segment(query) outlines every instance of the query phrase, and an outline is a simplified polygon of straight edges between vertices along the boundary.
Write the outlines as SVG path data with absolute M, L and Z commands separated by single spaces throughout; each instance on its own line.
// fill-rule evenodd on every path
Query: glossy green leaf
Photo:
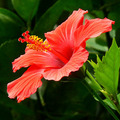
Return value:
M 68 11 L 68 12 L 66 16 L 70 15 L 68 14 L 69 12 L 73 12 L 73 10 L 78 10 L 79 8 L 86 9 L 84 10 L 92 9 L 91 1 L 89 0 L 84 0 L 84 1 L 78 0 L 58 0 L 55 4 L 46 11 L 40 18 L 36 24 L 34 28 L 33 33 L 43 37 L 45 32 L 47 32 L 54 29 L 54 27 L 57 22 L 62 14 L 63 13 L 67 11 Z M 88 5 L 90 6 L 86 5 L 85 1 L 86 1 L 86 2 L 90 4 Z
M 120 55 L 118 47 L 115 41 L 114 39 L 111 47 L 110 50 L 106 52 L 105 56 L 103 57 L 102 61 L 99 61 L 95 70 L 95 75 L 96 79 L 98 82 L 98 83 L 102 85 L 107 92 L 115 96 L 116 96 L 117 92 L 118 85 L 119 69 Z
M 114 110 L 116 110 L 116 108 L 115 104 L 112 104 L 111 100 L 107 99 L 103 100 L 103 101 Z
M 17 37 L 21 34 L 21 29 L 24 24 L 19 17 L 10 11 L 2 8 L 0 8 L 0 43 L 4 42 L 6 40 L 11 39 Z
M 99 18 L 103 19 L 104 17 L 104 12 L 100 10 L 97 8 L 98 10 L 93 9 L 92 11 L 88 11 L 91 13 L 89 15 L 93 18 Z
M 85 79 L 85 80 L 90 87 L 94 90 L 98 92 L 102 89 L 101 88 L 97 82 L 95 82 L 91 81 L 87 76 Z
M 4 88 L 1 90 L 5 91 L 7 90 L 3 90 L 7 87 L 4 87 L 8 84 L 7 83 L 21 76 L 21 74 L 22 73 L 18 72 L 15 74 L 13 74 L 12 67 L 12 63 L 14 60 L 15 59 L 20 56 L 20 55 L 24 53 L 24 45 L 19 42 L 18 41 L 16 38 L 15 40 L 11 40 L 7 41 L 2 44 L 1 43 L 0 50 L 0 59 L 1 57 L 0 62 L 0 81 L 2 85 L 1 84 L 1 88 Z
M 120 107 L 120 92 L 117 96 L 118 102 Z
M 5 42 L 0 45 L 0 59 L 1 57 L 0 62 L 0 85 L 1 83 L 0 92 L 0 105 L 2 105 L 8 108 L 10 108 L 16 111 L 17 112 L 27 115 L 33 115 L 33 111 L 31 110 L 27 107 L 21 104 L 17 104 L 16 100 L 14 101 L 9 98 L 8 97 L 7 92 L 6 94 L 7 84 L 8 83 L 16 79 L 21 76 L 21 75 L 23 72 L 23 70 L 14 74 L 12 71 L 12 61 L 18 57 L 22 54 L 24 53 L 24 45 L 21 45 L 21 43 L 17 41 L 17 39 L 13 40 L 10 40 Z
M 12 0 L 12 3 L 14 7 L 17 12 L 23 19 L 27 21 L 31 21 L 34 16 L 36 13 L 37 12 L 40 0 Z
M 51 7 L 41 16 L 39 20 L 36 24 L 34 28 L 33 33 L 43 37 L 45 32 L 49 32 L 47 31 L 52 30 L 55 24 L 58 20 L 60 16 L 62 13 L 64 4 L 59 1 L 58 1 Z

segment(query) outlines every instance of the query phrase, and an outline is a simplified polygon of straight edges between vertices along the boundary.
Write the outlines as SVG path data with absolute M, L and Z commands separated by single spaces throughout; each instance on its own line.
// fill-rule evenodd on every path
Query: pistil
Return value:
M 31 35 L 30 37 L 29 32 L 30 31 L 27 31 L 25 32 L 21 35 L 25 38 L 21 38 L 21 37 L 17 40 L 20 41 L 21 41 L 21 43 L 27 42 L 27 47 L 31 49 L 35 49 L 34 50 L 47 52 L 48 51 L 52 53 L 59 58 L 62 62 L 66 64 L 68 61 L 65 57 L 55 50 L 50 47 L 50 43 L 49 45 L 47 41 L 42 41 L 44 40 L 35 35 Z

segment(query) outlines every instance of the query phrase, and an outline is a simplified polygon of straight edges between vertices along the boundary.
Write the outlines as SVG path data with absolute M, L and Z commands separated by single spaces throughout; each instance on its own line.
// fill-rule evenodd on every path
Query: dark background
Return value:
M 107 17 L 108 18 L 115 21 L 115 25 L 113 25 L 113 29 L 110 33 L 106 33 L 96 38 L 88 40 L 86 49 L 88 50 L 90 54 L 89 59 L 96 60 L 96 54 L 99 54 L 99 56 L 103 56 L 110 46 L 112 42 L 112 39 L 114 36 L 117 42 L 118 46 L 120 46 L 120 0 L 0 0 L 0 120 L 112 120 L 112 118 L 105 108 L 98 102 L 97 102 L 86 88 L 81 82 L 77 80 L 71 81 L 67 78 L 65 78 L 58 82 L 51 81 L 47 81 L 43 80 L 43 86 L 41 89 L 41 93 L 45 102 L 45 107 L 41 104 L 38 92 L 31 96 L 30 99 L 27 99 L 22 102 L 18 104 L 16 100 L 9 99 L 6 90 L 7 83 L 21 76 L 25 69 L 23 68 L 15 73 L 12 72 L 12 62 L 16 58 L 23 54 L 24 54 L 24 50 L 26 45 L 19 42 L 17 40 L 21 35 L 24 31 L 29 30 L 31 34 L 35 34 L 44 39 L 44 33 L 53 30 L 55 26 L 61 24 L 71 14 L 73 10 L 77 10 L 81 8 L 90 12 L 84 18 L 90 19 Z M 87 67 L 91 70 L 89 66 Z

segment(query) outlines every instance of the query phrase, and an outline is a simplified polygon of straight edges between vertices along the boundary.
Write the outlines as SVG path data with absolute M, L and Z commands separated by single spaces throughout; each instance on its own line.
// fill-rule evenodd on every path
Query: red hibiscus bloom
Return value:
M 17 95 L 17 99 L 19 103 L 20 102 L 26 98 L 30 97 L 30 95 L 36 92 L 37 88 L 41 86 L 42 84 L 41 80 L 43 76 L 46 80 L 52 80 L 59 81 L 62 77 L 67 76 L 72 72 L 79 70 L 80 67 L 87 61 L 89 53 L 88 52 L 85 48 L 86 44 L 85 42 L 90 38 L 99 36 L 102 33 L 110 31 L 112 29 L 112 25 L 115 22 L 106 18 L 102 19 L 96 18 L 98 19 L 86 20 L 85 19 L 85 24 L 83 25 L 84 14 L 88 12 L 81 9 L 77 10 L 79 11 L 74 11 L 71 16 L 54 30 L 50 32 L 45 33 L 46 40 L 43 43 L 42 39 L 41 39 L 36 36 L 30 36 L 28 31 L 27 31 L 21 35 L 25 38 L 19 38 L 19 41 L 23 42 L 27 42 L 28 44 L 25 51 L 25 54 L 14 60 L 13 65 L 13 71 L 15 72 L 22 67 L 26 67 L 30 66 L 26 72 L 19 78 L 7 84 L 7 91 L 10 98 L 15 98 Z

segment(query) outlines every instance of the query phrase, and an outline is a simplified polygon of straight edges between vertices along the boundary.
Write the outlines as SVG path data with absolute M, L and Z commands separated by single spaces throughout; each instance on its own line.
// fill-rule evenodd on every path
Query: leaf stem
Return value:
M 90 85 L 89 87 L 88 79 L 90 79 L 86 77 L 85 80 L 87 84 L 86 85 L 83 81 L 84 86 L 85 85 L 92 95 L 94 95 L 100 102 L 107 110 L 115 120 L 119 120 L 119 119 L 112 110 L 113 109 L 111 109 L 105 104 L 101 98 L 93 88 L 92 89 Z
M 103 90 L 102 89 L 102 88 L 96 81 L 89 71 L 85 68 L 85 65 L 83 65 L 83 68 L 86 74 L 90 79 L 92 81 L 87 81 L 88 84 L 89 82 L 90 86 L 91 84 L 93 88 L 97 91 Z
M 41 104 L 44 108 L 45 104 L 42 94 L 41 88 L 38 88 L 38 92 Z

